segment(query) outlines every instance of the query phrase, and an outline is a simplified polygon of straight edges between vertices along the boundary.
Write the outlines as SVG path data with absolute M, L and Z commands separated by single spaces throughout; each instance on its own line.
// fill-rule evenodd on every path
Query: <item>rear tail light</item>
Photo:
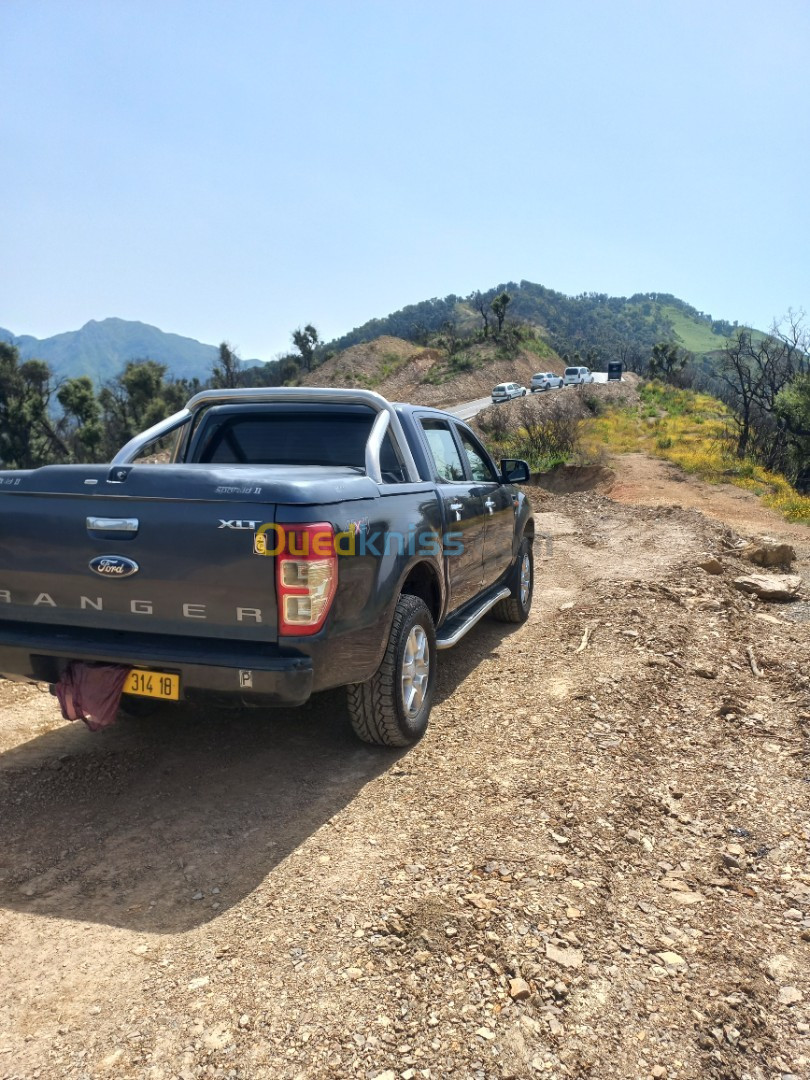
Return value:
M 326 618 L 337 588 L 338 568 L 333 526 L 327 522 L 304 525 L 280 525 L 283 532 L 283 549 L 276 557 L 276 568 L 279 634 L 283 636 L 302 636 L 314 634 L 320 630 Z

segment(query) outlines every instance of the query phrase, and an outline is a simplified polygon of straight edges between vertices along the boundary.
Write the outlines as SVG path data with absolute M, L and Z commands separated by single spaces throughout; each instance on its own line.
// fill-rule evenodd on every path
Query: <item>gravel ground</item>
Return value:
M 5 684 L 0 693 L 0 988 L 0 1078 L 33 1078 L 385 1078 L 773 1078 L 808 1076 L 810 1001 L 810 695 L 808 603 L 769 606 L 734 589 L 733 578 L 748 568 L 734 547 L 738 534 L 692 508 L 627 506 L 593 494 L 538 497 L 538 527 L 553 540 L 538 547 L 538 586 L 531 620 L 518 630 L 487 621 L 441 660 L 438 702 L 427 738 L 407 754 L 372 750 L 351 740 L 341 694 L 326 694 L 294 713 L 221 715 L 176 709 L 96 735 L 57 719 L 52 698 L 37 689 Z M 810 545 L 797 543 L 791 530 L 805 582 L 810 578 Z M 707 553 L 718 557 L 723 572 L 711 576 L 699 566 Z

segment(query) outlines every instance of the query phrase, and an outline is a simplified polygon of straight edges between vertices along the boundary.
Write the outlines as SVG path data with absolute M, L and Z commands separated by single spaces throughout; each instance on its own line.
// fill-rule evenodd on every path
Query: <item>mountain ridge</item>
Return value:
M 421 301 L 367 322 L 317 347 L 317 362 L 357 345 L 389 336 L 427 347 L 431 337 L 452 324 L 467 335 L 484 324 L 478 302 L 482 302 L 492 325 L 491 299 L 505 291 L 510 297 L 508 320 L 534 325 L 560 355 L 580 353 L 593 365 L 619 358 L 631 367 L 648 358 L 653 345 L 663 341 L 681 346 L 707 362 L 724 347 L 726 339 L 739 328 L 737 323 L 717 319 L 670 294 L 655 292 L 620 298 L 594 292 L 570 296 L 526 280 L 505 282 L 485 291 Z M 42 339 L 0 328 L 0 338 L 17 346 L 22 359 L 46 360 L 58 380 L 86 373 L 98 385 L 118 375 L 128 361 L 149 358 L 166 365 L 170 378 L 208 380 L 218 353 L 218 347 L 138 321 L 112 317 L 89 321 L 77 330 L 67 331 Z M 245 367 L 266 363 L 256 359 L 241 361 Z
M 79 328 L 40 339 L 30 335 L 16 335 L 10 330 L 0 327 L 0 339 L 17 346 L 22 360 L 39 359 L 48 363 L 57 379 L 88 375 L 98 385 L 119 374 L 129 360 L 150 359 L 166 365 L 170 376 L 178 379 L 209 378 L 219 348 L 179 334 L 164 331 L 153 325 L 135 320 L 108 317 L 101 320 L 92 319 Z M 262 363 L 257 360 L 247 360 L 246 365 Z

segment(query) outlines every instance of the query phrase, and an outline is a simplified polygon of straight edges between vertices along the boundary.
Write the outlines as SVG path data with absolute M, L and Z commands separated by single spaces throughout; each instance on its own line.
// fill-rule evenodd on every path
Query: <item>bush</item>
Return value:
M 583 421 L 562 400 L 555 400 L 549 409 L 547 401 L 538 402 L 528 397 L 517 402 L 510 410 L 504 407 L 492 407 L 479 414 L 477 424 L 488 440 L 497 456 L 526 459 L 534 471 L 544 470 L 565 462 L 578 450 L 580 432 Z
M 537 408 L 537 403 L 525 398 L 520 403 L 517 420 L 518 428 L 515 434 L 515 447 L 521 451 L 514 456 L 524 457 L 535 469 L 566 461 L 577 448 L 582 421 L 561 400 L 555 400 L 550 408 Z
M 509 425 L 507 411 L 496 405 L 488 408 L 479 413 L 477 420 L 479 429 L 494 442 L 499 444 L 506 441 L 509 431 Z

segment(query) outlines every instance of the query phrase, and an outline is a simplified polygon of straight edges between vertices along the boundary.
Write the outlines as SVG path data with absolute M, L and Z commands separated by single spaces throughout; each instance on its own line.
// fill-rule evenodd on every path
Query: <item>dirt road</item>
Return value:
M 123 721 L 101 736 L 59 721 L 48 694 L 6 684 L 0 692 L 0 1078 L 33 1078 L 400 1078 L 662 1077 L 765 1078 L 808 1075 L 810 1002 L 810 745 L 809 604 L 765 605 L 734 590 L 731 579 L 743 570 L 724 526 L 640 477 L 641 464 L 631 462 L 612 499 L 591 495 L 542 497 L 537 526 L 552 539 L 538 550 L 538 589 L 530 622 L 516 630 L 488 621 L 441 659 L 440 697 L 425 741 L 407 754 L 362 748 L 349 737 L 341 694 L 326 695 L 297 712 L 232 716 L 167 710 L 147 721 Z M 732 528 L 790 538 L 799 553 L 798 569 L 810 583 L 810 533 L 767 517 L 734 517 Z M 706 552 L 719 556 L 724 573 L 712 577 L 697 565 Z

